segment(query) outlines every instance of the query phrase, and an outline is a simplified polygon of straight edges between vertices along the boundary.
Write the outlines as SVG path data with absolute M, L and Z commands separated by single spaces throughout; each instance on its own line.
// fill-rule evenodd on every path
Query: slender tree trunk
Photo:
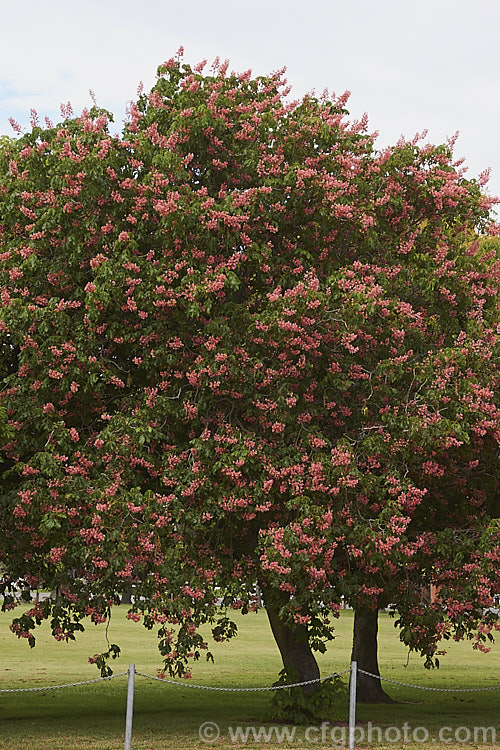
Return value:
M 378 664 L 378 610 L 363 609 L 355 612 L 354 620 L 353 643 L 351 660 L 357 662 L 358 671 L 357 680 L 357 703 L 390 703 L 394 702 L 382 689 Z M 364 670 L 377 676 L 374 678 L 363 674 L 358 670 Z
M 132 585 L 129 585 L 123 592 L 122 594 L 120 603 L 122 604 L 126 604 L 130 605 L 132 602 L 132 596 L 133 590 Z
M 308 641 L 307 630 L 304 626 L 299 625 L 292 629 L 291 627 L 281 621 L 278 616 L 279 606 L 266 602 L 266 609 L 271 628 L 282 658 L 283 664 L 288 673 L 298 675 L 298 681 L 319 680 L 320 674 L 317 663 Z M 303 686 L 303 691 L 306 696 L 313 693 L 320 683 L 315 683 Z

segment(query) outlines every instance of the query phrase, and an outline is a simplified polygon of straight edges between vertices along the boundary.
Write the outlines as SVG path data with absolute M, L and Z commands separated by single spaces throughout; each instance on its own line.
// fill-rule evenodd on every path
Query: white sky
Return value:
M 148 90 L 154 83 L 157 65 L 172 56 L 182 44 L 185 50 L 184 60 L 193 65 L 206 57 L 210 64 L 217 55 L 230 61 L 230 69 L 241 71 L 251 68 L 257 76 L 285 66 L 294 98 L 314 89 L 320 94 L 326 88 L 335 93 L 353 92 L 347 106 L 355 119 L 368 112 L 370 131 L 379 130 L 379 148 L 428 128 L 427 141 L 439 143 L 460 131 L 454 155 L 465 158 L 469 177 L 477 177 L 486 167 L 493 169 L 487 192 L 500 196 L 500 2 L 496 0 L 241 0 L 68 0 L 3 0 L 0 4 L 2 30 L 0 46 L 0 133 L 13 134 L 7 118 L 12 116 L 28 129 L 31 107 L 57 121 L 60 103 L 71 101 L 76 112 L 92 104 L 88 91 L 94 90 L 99 105 L 115 112 L 116 131 L 120 130 L 127 102 L 134 98 L 141 80 Z

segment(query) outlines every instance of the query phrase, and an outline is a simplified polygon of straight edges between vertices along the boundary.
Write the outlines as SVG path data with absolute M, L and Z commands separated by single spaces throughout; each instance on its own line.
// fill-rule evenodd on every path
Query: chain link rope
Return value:
M 461 692 L 480 692 L 491 691 L 500 689 L 500 685 L 480 688 L 441 688 L 415 685 L 398 681 L 388 678 L 373 674 L 362 669 L 358 668 L 358 672 L 370 677 L 393 684 L 406 687 L 423 690 L 443 692 L 450 692 L 454 693 Z
M 135 674 L 143 677 L 164 683 L 170 684 L 181 687 L 215 691 L 230 692 L 260 692 L 277 690 L 303 686 L 323 682 L 329 679 L 349 673 L 350 669 L 340 672 L 331 674 L 325 677 L 315 679 L 296 683 L 270 686 L 253 688 L 232 688 L 208 686 L 188 683 L 183 683 L 176 681 L 145 674 L 140 672 L 135 672 Z
M 135 671 L 136 675 L 152 680 L 180 687 L 222 692 L 261 692 L 300 687 L 321 682 L 350 673 L 350 668 L 340 672 L 336 672 L 324 677 L 295 683 L 253 688 L 231 688 L 200 685 L 187 682 L 180 682 L 150 675 Z M 461 693 L 470 692 L 484 692 L 496 690 L 500 690 L 500 685 L 478 688 L 441 688 L 411 684 L 376 675 L 365 670 L 358 668 L 358 673 L 396 685 L 415 689 L 439 692 Z M 126 671 L 115 675 L 59 685 L 53 685 L 41 687 L 25 688 L 0 689 L 0 693 L 41 692 L 49 690 L 56 690 L 98 683 L 129 675 Z
M 101 682 L 128 675 L 128 671 L 106 677 L 97 678 L 85 681 L 71 683 L 59 685 L 54 685 L 42 687 L 9 689 L 0 689 L 0 693 L 36 692 L 50 690 L 55 690 Z

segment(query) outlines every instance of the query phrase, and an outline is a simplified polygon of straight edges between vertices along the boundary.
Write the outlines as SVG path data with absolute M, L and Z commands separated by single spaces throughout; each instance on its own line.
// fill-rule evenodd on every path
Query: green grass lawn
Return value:
M 180 750 L 186 748 L 218 748 L 266 747 L 271 750 L 286 746 L 319 748 L 334 747 L 333 739 L 341 739 L 347 717 L 347 704 L 340 704 L 330 726 L 297 729 L 295 737 L 279 742 L 276 733 L 267 738 L 233 741 L 228 727 L 257 727 L 263 724 L 269 702 L 269 692 L 236 693 L 212 692 L 163 683 L 136 676 L 132 748 L 146 750 Z M 126 676 L 107 681 L 59 690 L 0 694 L 0 750 L 73 750 L 84 748 L 107 750 L 123 749 L 127 684 Z M 386 689 L 400 704 L 385 706 L 358 706 L 357 719 L 366 739 L 357 746 L 401 747 L 405 736 L 411 741 L 407 748 L 488 748 L 500 746 L 500 690 L 480 693 L 439 693 L 386 684 Z M 40 629 L 35 650 L 9 632 L 10 614 L 0 614 L 0 689 L 40 687 L 98 678 L 96 667 L 87 663 L 88 656 L 106 649 L 104 626 L 91 626 L 74 644 L 56 643 L 45 628 Z M 441 669 L 428 672 L 416 655 L 411 657 L 407 667 L 407 652 L 400 643 L 391 618 L 383 613 L 380 618 L 380 664 L 382 676 L 403 682 L 436 687 L 485 687 L 500 684 L 500 648 L 496 645 L 488 655 L 472 650 L 470 644 L 448 644 L 448 654 L 442 658 Z M 281 667 L 279 653 L 271 635 L 264 610 L 244 617 L 235 612 L 240 634 L 232 643 L 214 645 L 215 664 L 195 663 L 191 683 L 223 687 L 259 687 L 273 684 Z M 112 664 L 116 673 L 127 671 L 128 663 L 135 663 L 137 671 L 154 676 L 161 663 L 153 634 L 125 618 L 126 608 L 115 608 L 108 638 L 122 646 L 122 657 Z M 349 664 L 353 615 L 345 610 L 338 621 L 337 636 L 325 655 L 318 657 L 323 676 L 347 668 Z M 210 744 L 199 739 L 199 727 L 205 722 L 215 722 L 220 730 L 220 738 Z M 489 742 L 473 741 L 474 727 L 495 727 L 499 745 Z M 445 741 L 422 742 L 426 730 L 435 741 L 441 727 L 447 727 Z M 451 741 L 458 727 L 457 742 Z

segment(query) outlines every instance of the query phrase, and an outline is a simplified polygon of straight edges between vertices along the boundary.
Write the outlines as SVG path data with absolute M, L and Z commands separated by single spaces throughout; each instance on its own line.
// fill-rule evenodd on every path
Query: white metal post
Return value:
M 349 714 L 349 750 L 354 750 L 355 746 L 355 732 L 356 710 L 356 693 L 357 671 L 357 661 L 351 661 L 350 682 Z
M 128 683 L 127 700 L 126 717 L 125 740 L 125 750 L 131 750 L 132 729 L 133 713 L 134 690 L 135 672 L 135 664 L 130 664 L 128 671 Z

